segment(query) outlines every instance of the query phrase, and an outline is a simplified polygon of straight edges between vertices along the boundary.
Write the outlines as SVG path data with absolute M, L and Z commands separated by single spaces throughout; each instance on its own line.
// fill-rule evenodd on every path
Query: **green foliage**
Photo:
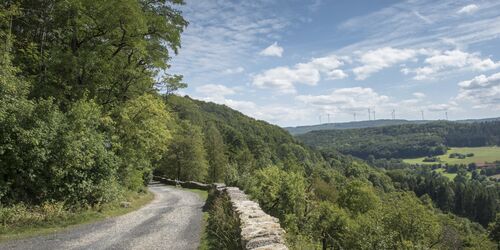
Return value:
M 209 183 L 222 182 L 226 179 L 225 177 L 230 174 L 228 170 L 228 159 L 226 155 L 226 147 L 223 141 L 222 136 L 217 128 L 214 124 L 210 124 L 205 132 L 205 146 L 207 158 L 209 166 L 208 171 L 208 177 L 207 179 Z
M 158 71 L 168 69 L 169 50 L 176 53 L 180 45 L 180 34 L 187 23 L 174 7 L 183 2 L 178 0 L 140 1 L 135 0 L 117 1 L 91 1 L 87 0 L 49 1 L 14 0 L 0 3 L 0 156 L 0 205 L 12 205 L 24 201 L 28 206 L 36 206 L 48 201 L 62 202 L 66 206 L 76 209 L 87 205 L 96 206 L 113 201 L 128 189 L 136 191 L 142 189 L 150 176 L 152 162 L 160 159 L 164 154 L 172 136 L 173 121 L 164 103 L 155 93 L 153 77 Z
M 356 214 L 365 213 L 373 209 L 378 205 L 379 201 L 378 197 L 375 194 L 370 185 L 358 180 L 353 180 L 348 182 L 346 186 L 341 190 L 338 201 L 340 206 L 346 208 L 350 211 Z
M 173 123 L 171 116 L 167 111 L 165 106 L 161 99 L 150 94 L 146 94 L 125 102 L 117 112 L 116 124 L 114 124 L 113 149 L 117 155 L 124 159 L 121 163 L 119 174 L 122 179 L 123 183 L 133 190 L 137 190 L 144 186 L 144 182 L 149 181 L 146 178 L 152 170 L 152 162 L 160 160 L 167 150 L 170 141 L 172 137 Z M 140 179 L 144 179 L 141 183 Z
M 312 233 L 322 245 L 322 249 L 327 249 L 331 247 L 335 249 L 336 248 L 342 247 L 342 243 L 344 242 L 347 235 L 350 221 L 348 214 L 342 209 L 329 202 L 320 202 L 317 207 L 311 214 L 309 222 L 311 226 Z
M 100 107 L 95 102 L 82 100 L 72 105 L 67 114 L 67 124 L 63 135 L 59 143 L 58 163 L 52 167 L 52 181 L 58 191 L 55 198 L 58 200 L 64 200 L 69 204 L 77 204 L 82 201 L 91 205 L 110 202 L 118 196 L 116 179 L 117 163 L 118 159 L 113 153 L 105 147 L 106 137 L 104 133 L 100 132 L 98 128 L 101 124 L 101 115 Z
M 208 165 L 205 150 L 203 146 L 203 136 L 201 130 L 198 126 L 192 124 L 187 121 L 180 121 L 176 132 L 173 138 L 173 142 L 164 156 L 159 162 L 159 172 L 167 176 L 180 180 L 205 181 L 207 177 Z
M 459 172 L 456 178 L 452 181 L 445 177 L 432 171 L 426 167 L 422 167 L 415 170 L 406 169 L 389 171 L 388 174 L 400 189 L 413 191 L 418 196 L 428 195 L 434 202 L 437 207 L 446 212 L 450 211 L 458 215 L 466 217 L 478 222 L 484 226 L 493 221 L 499 208 L 497 203 L 498 199 L 498 184 L 487 179 L 479 179 L 479 177 L 475 179 L 468 178 L 463 172 Z
M 232 208 L 232 205 L 227 195 L 219 195 L 214 198 L 214 194 L 210 194 L 209 199 L 211 199 L 209 206 L 208 229 L 208 241 L 209 249 L 242 249 L 240 237 L 241 233 L 239 223 L 238 216 Z
M 263 209 L 280 218 L 286 224 L 288 220 L 292 222 L 303 219 L 306 202 L 306 183 L 304 178 L 299 174 L 282 170 L 275 166 L 272 166 L 256 171 L 253 175 L 246 187 L 250 195 L 259 201 Z
M 180 43 L 180 34 L 187 25 L 180 12 L 174 9 L 176 4 L 183 3 L 179 0 L 155 0 L 151 1 L 123 0 L 98 1 L 82 0 L 58 1 L 54 0 L 44 1 L 17 0 L 5 2 L 2 6 L 17 5 L 21 11 L 19 17 L 14 19 L 12 27 L 13 34 L 16 38 L 14 45 L 14 56 L 23 76 L 35 80 L 32 96 L 41 97 L 54 97 L 58 100 L 68 104 L 86 95 L 101 104 L 116 105 L 125 100 L 138 96 L 147 91 L 151 91 L 154 86 L 153 76 L 159 70 L 165 70 L 169 67 L 170 51 L 177 53 Z
M 498 213 L 497 213 L 494 221 L 489 225 L 489 229 L 490 233 L 489 234 L 490 239 L 494 241 L 495 242 L 500 242 L 500 214 Z
M 165 99 L 169 109 L 176 113 L 180 120 L 187 120 L 193 124 L 203 124 L 203 130 L 206 135 L 205 147 L 207 151 L 213 151 L 208 157 L 212 157 L 213 153 L 218 153 L 223 152 L 227 157 L 228 164 L 232 169 L 236 169 L 241 177 L 248 175 L 254 170 L 266 167 L 270 165 L 283 165 L 291 170 L 302 172 L 306 171 L 311 172 L 315 165 L 326 164 L 323 159 L 318 153 L 311 150 L 298 143 L 295 139 L 284 130 L 276 126 L 267 123 L 263 121 L 259 121 L 246 116 L 225 106 L 191 99 L 188 97 L 182 97 L 171 95 Z M 214 152 L 215 149 L 210 149 L 210 144 L 216 143 L 219 146 L 217 131 L 219 132 L 222 138 L 223 146 L 217 149 L 218 152 Z M 224 157 L 221 153 L 219 156 L 213 156 L 219 158 L 217 161 L 224 163 Z M 214 141 L 210 141 L 206 136 L 217 137 Z M 218 179 L 224 178 L 225 174 L 221 174 Z M 213 167 L 220 167 L 221 163 L 214 166 L 209 164 Z
M 170 95 L 174 93 L 178 90 L 184 88 L 188 86 L 186 83 L 182 82 L 183 76 L 181 75 L 169 75 L 167 74 L 162 78 L 161 82 L 157 83 L 158 87 L 163 90 L 163 88 L 166 92 L 166 96 Z
M 365 214 L 361 215 L 355 228 L 353 234 L 349 234 L 350 238 L 347 244 L 353 244 L 348 248 L 363 249 L 414 249 L 429 248 L 438 241 L 440 229 L 441 227 L 437 218 L 430 209 L 426 207 L 417 199 L 412 194 L 404 193 L 393 193 L 384 198 L 384 205 Z
M 22 203 L 9 207 L 0 207 L 0 229 L 8 228 L 14 225 L 17 227 L 28 226 L 32 226 L 37 224 L 54 222 L 58 220 L 62 220 L 66 219 L 70 216 L 70 212 L 64 208 L 64 203 L 53 203 L 45 202 L 40 205 L 33 207 L 28 207 Z

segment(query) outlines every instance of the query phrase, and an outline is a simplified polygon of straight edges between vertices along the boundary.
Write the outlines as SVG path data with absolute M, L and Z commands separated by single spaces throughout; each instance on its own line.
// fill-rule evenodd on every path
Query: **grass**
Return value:
M 203 212 L 202 231 L 200 244 L 198 248 L 200 250 L 208 250 L 210 249 L 209 240 L 209 236 L 207 230 L 209 214 L 208 212 Z
M 404 159 L 404 162 L 411 164 L 432 165 L 437 163 L 460 164 L 465 164 L 474 163 L 479 164 L 487 162 L 492 162 L 500 160 L 500 147 L 494 146 L 490 147 L 456 147 L 449 149 L 445 155 L 439 155 L 441 162 L 422 162 L 425 157 L 410 159 Z M 458 153 L 463 154 L 472 153 L 475 155 L 472 157 L 468 157 L 464 159 L 453 158 L 449 158 L 449 155 L 453 153 Z
M 445 169 L 443 168 L 439 168 L 434 170 L 435 172 L 440 173 L 444 176 L 450 179 L 451 180 L 452 180 L 458 175 L 455 173 L 449 173 L 445 172 Z
M 8 228 L 0 226 L 0 242 L 4 241 L 17 239 L 41 235 L 53 233 L 69 228 L 76 225 L 87 224 L 100 220 L 125 214 L 138 209 L 153 200 L 154 196 L 155 195 L 150 192 L 140 194 L 136 193 L 131 193 L 126 196 L 126 200 L 130 202 L 130 206 L 126 208 L 120 206 L 119 202 L 112 203 L 105 206 L 99 211 L 91 209 L 72 214 L 65 219 L 56 221 L 32 225 L 27 225 L 10 227 Z

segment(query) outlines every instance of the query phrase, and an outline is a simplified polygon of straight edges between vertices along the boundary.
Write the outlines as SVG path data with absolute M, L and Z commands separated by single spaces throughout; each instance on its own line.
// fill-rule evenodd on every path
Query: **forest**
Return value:
M 188 24 L 177 7 L 181 0 L 129 0 L 95 1 L 81 0 L 59 1 L 8 0 L 0 3 L 0 178 L 0 227 L 7 230 L 23 220 L 16 211 L 34 211 L 39 208 L 48 213 L 76 213 L 88 209 L 100 210 L 105 205 L 121 199 L 129 192 L 142 193 L 154 173 L 174 179 L 224 183 L 241 187 L 269 213 L 279 219 L 287 234 L 287 244 L 293 249 L 494 249 L 500 237 L 500 223 L 495 210 L 473 212 L 466 207 L 497 203 L 497 184 L 488 185 L 484 192 L 492 195 L 461 206 L 458 191 L 463 187 L 458 182 L 442 188 L 454 190 L 455 196 L 441 203 L 423 194 L 422 189 L 442 190 L 441 186 L 424 185 L 431 177 L 415 183 L 411 178 L 370 166 L 361 160 L 332 151 L 322 153 L 303 144 L 280 127 L 248 117 L 225 106 L 176 95 L 176 90 L 187 86 L 179 75 L 167 75 L 170 58 L 180 49 L 182 32 Z M 224 249 L 232 245 L 216 230 L 211 230 L 213 249 Z M 407 130 L 416 129 L 417 134 L 426 134 L 430 131 L 445 131 L 454 124 L 432 124 L 427 130 L 399 127 Z M 439 148 L 448 141 L 440 136 L 451 132 L 431 136 L 422 142 Z M 495 143 L 481 139 L 485 131 L 499 131 L 484 124 L 477 128 L 477 143 Z M 209 228 L 223 228 L 230 222 L 221 217 L 211 217 Z M 474 190 L 476 186 L 472 183 L 462 188 Z
M 334 150 L 361 158 L 366 159 L 371 155 L 376 158 L 413 158 L 438 155 L 446 153 L 448 147 L 474 147 L 483 146 L 500 145 L 500 121 L 492 121 L 472 123 L 462 123 L 443 121 L 438 121 L 425 124 L 408 124 L 370 128 L 339 130 L 328 130 L 314 131 L 297 136 L 298 139 L 306 144 L 321 150 Z

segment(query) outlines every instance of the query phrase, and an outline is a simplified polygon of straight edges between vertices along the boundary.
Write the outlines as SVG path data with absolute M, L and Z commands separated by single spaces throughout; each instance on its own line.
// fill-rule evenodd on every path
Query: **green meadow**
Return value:
M 454 147 L 447 151 L 447 153 L 443 155 L 439 155 L 440 161 L 439 163 L 458 164 L 465 164 L 474 163 L 478 164 L 488 162 L 493 162 L 500 159 L 500 147 L 494 146 L 489 147 Z M 411 164 L 427 164 L 431 165 L 439 162 L 423 162 L 424 157 L 419 158 L 409 159 L 404 159 L 404 162 Z M 449 154 L 455 153 L 464 154 L 472 153 L 475 155 L 464 159 L 454 158 L 449 158 Z

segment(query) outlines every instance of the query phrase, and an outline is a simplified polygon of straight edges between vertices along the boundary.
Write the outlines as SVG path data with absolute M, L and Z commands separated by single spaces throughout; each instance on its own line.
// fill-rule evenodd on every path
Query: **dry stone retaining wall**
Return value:
M 227 187 L 223 184 L 206 184 L 195 182 L 182 182 L 160 177 L 154 177 L 154 180 L 169 185 L 179 185 L 183 187 L 205 190 L 214 190 L 216 195 L 227 195 L 230 199 L 233 208 L 239 218 L 241 233 L 241 244 L 245 250 L 287 250 L 285 243 L 285 232 L 281 227 L 278 219 L 267 214 L 261 209 L 258 203 L 251 201 L 247 195 L 237 187 Z

